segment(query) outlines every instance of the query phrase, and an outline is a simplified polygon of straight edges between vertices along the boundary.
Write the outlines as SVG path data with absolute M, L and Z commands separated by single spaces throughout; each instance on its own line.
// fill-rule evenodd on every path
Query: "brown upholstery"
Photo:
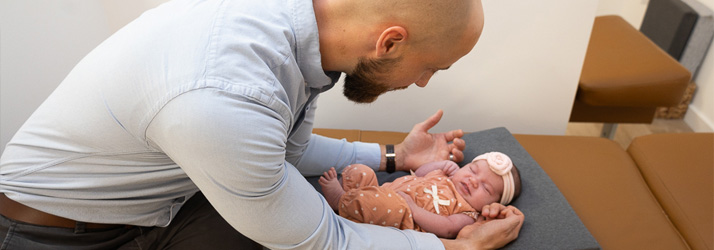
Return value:
M 402 142 L 408 133 L 395 132 L 373 131 L 362 131 L 361 136 L 361 140 L 367 142 L 376 142 L 382 144 L 397 144 Z
M 561 192 L 580 219 L 603 249 L 712 249 L 714 192 L 714 133 L 694 133 L 690 134 L 654 134 L 635 138 L 627 151 L 611 140 L 595 137 L 537 135 L 513 135 L 518 141 L 548 175 Z M 344 130 L 332 130 L 316 129 L 315 132 L 337 138 L 350 137 L 356 140 L 384 143 L 400 143 L 408 133 Z
M 603 249 L 687 249 L 687 246 L 672 223 L 664 216 L 661 208 L 647 186 L 634 163 L 625 150 L 616 143 L 605 138 L 587 137 L 532 135 L 513 135 L 551 178 L 569 202 L 582 221 L 596 239 Z
M 672 106 L 679 103 L 690 81 L 691 73 L 668 54 L 619 16 L 596 16 L 582 70 L 574 107 L 571 113 L 570 121 L 579 122 L 602 122 L 619 123 L 623 122 L 644 123 L 650 123 L 653 119 L 656 107 L 665 106 Z
M 651 190 L 668 215 L 670 219 L 693 249 L 713 249 L 714 232 L 713 228 L 714 220 L 714 133 L 690 133 L 688 134 L 655 134 L 635 138 L 629 147 L 628 151 L 637 164 Z
M 605 106 L 590 106 L 577 99 L 574 102 L 573 108 L 571 112 L 570 121 L 575 122 L 587 122 L 610 123 L 651 123 L 655 115 L 657 108 L 655 107 L 629 107 L 611 106 L 613 107 Z

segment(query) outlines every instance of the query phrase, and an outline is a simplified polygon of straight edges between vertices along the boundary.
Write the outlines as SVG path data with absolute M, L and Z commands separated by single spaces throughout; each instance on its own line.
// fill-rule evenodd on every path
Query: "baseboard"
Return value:
M 714 132 L 714 122 L 709 118 L 705 114 L 695 107 L 690 105 L 686 114 L 684 118 L 685 123 L 695 132 Z

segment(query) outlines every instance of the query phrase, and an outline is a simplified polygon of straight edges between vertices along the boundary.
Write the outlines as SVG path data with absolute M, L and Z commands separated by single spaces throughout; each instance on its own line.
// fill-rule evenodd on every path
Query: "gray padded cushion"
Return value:
M 699 15 L 688 5 L 680 0 L 650 0 L 641 25 L 640 31 L 661 48 L 666 51 L 674 58 L 679 61 Z
M 679 61 L 684 66 L 692 73 L 692 79 L 696 79 L 700 67 L 714 38 L 714 12 L 705 5 L 699 2 L 699 0 L 682 0 L 696 12 L 698 16 L 697 21 L 684 49 L 682 56 Z
M 465 160 L 459 165 L 464 165 L 480 154 L 492 151 L 497 151 L 507 154 L 512 160 L 520 172 L 522 181 L 522 193 L 512 204 L 522 211 L 525 216 L 525 221 L 518 239 L 506 246 L 505 249 L 600 249 L 599 245 L 580 220 L 564 197 L 549 177 L 511 134 L 507 129 L 501 127 L 474 133 L 466 134 L 463 138 L 466 142 L 466 148 L 464 152 Z
M 478 155 L 489 151 L 499 151 L 509 155 L 514 163 L 518 168 L 522 177 L 522 194 L 512 204 L 520 209 L 525 215 L 525 221 L 518 239 L 506 245 L 503 249 L 600 249 L 599 245 L 582 223 L 555 185 L 548 176 L 510 133 L 506 128 L 495 128 L 488 130 L 466 134 L 463 138 L 466 142 L 466 147 L 464 151 L 465 160 L 459 165 L 463 166 Z M 380 182 L 391 181 L 407 173 L 401 172 L 390 174 L 380 171 L 377 175 Z M 308 178 L 318 191 L 322 190 L 317 183 L 317 176 Z

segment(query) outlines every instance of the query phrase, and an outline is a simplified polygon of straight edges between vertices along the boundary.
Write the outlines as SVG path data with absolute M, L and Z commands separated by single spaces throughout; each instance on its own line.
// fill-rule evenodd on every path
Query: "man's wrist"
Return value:
M 412 168 L 405 165 L 405 158 L 407 155 L 404 151 L 403 145 L 401 144 L 396 144 L 395 147 L 395 155 L 396 153 L 395 160 L 395 164 L 396 170 L 401 171 L 408 171 Z
M 388 144 L 386 145 L 385 146 L 385 150 L 386 166 L 385 168 L 386 172 L 391 173 L 395 172 L 396 168 L 396 155 L 395 151 L 394 146 L 393 144 Z

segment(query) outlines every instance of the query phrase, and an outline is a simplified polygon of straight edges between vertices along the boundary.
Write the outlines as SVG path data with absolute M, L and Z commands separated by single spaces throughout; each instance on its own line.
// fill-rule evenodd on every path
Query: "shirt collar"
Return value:
M 322 68 L 319 39 L 317 24 L 313 5 L 311 0 L 290 0 L 292 6 L 296 6 L 293 9 L 293 24 L 296 41 L 296 59 L 300 69 L 308 87 L 319 89 L 323 91 L 330 89 L 339 78 L 341 74 L 340 72 L 325 72 Z

